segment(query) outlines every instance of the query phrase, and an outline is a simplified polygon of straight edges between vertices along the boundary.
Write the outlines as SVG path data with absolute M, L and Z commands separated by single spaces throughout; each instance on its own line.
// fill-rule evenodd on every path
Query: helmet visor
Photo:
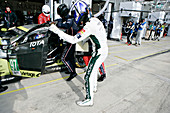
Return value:
M 44 14 L 50 14 L 49 10 L 48 12 L 44 12 Z

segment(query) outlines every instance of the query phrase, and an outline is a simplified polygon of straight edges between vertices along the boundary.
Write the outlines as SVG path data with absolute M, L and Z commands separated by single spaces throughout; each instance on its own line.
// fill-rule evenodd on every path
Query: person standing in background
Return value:
M 149 40 L 149 39 L 151 35 L 151 31 L 153 28 L 152 22 L 148 22 L 148 24 L 146 34 L 145 40 Z
M 11 11 L 10 7 L 8 6 L 6 6 L 6 10 L 4 14 L 4 19 L 6 28 L 9 29 L 11 27 L 15 26 L 17 21 L 17 17 L 15 13 Z
M 38 24 L 42 24 L 48 22 L 46 21 L 50 21 L 50 7 L 48 5 L 44 5 L 42 8 L 42 12 L 38 17 Z
M 134 44 L 138 45 L 136 44 L 141 45 L 141 40 L 144 30 L 143 32 L 144 29 L 142 28 L 146 27 L 146 23 L 144 18 L 140 23 L 137 34 L 136 39 L 136 43 Z
M 161 38 L 161 36 L 160 35 L 162 31 L 162 25 L 160 24 L 156 31 L 156 36 L 155 40 L 158 39 L 158 42 Z
M 142 37 L 140 38 L 145 39 L 147 28 L 147 24 L 146 20 L 144 18 L 142 22 L 144 22 L 142 23 L 146 22 L 144 25 L 143 23 L 142 36 Z
M 165 21 L 162 25 L 162 31 L 160 35 L 161 39 L 164 35 L 165 27 L 166 26 L 166 22 Z
M 130 21 L 128 26 L 126 27 L 129 28 L 129 31 L 127 35 L 127 40 L 126 45 L 127 43 L 129 47 L 132 43 L 132 40 L 131 40 L 133 36 L 133 33 L 135 25 L 134 25 L 133 21 Z
M 113 23 L 114 19 L 111 14 L 110 19 L 108 26 L 108 34 L 107 38 L 110 39 L 110 35 L 112 31 L 113 27 Z
M 151 36 L 151 40 L 155 40 L 155 36 L 156 32 L 155 34 L 156 30 L 156 24 L 154 24 L 153 27 Z
M 32 24 L 34 24 L 33 20 L 33 16 L 29 10 L 27 16 L 25 16 L 25 20 L 27 25 Z

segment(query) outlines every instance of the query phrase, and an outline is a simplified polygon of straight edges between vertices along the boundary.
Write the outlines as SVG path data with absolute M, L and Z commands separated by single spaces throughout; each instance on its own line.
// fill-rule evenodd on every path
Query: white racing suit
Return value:
M 102 23 L 99 19 L 95 18 L 91 18 L 89 23 L 88 21 L 85 26 L 84 26 L 82 30 L 81 30 L 74 36 L 69 35 L 65 33 L 64 32 L 59 30 L 55 25 L 51 25 L 49 30 L 50 30 L 59 35 L 60 38 L 70 43 L 74 44 L 83 40 L 87 38 L 90 38 L 94 45 L 93 51 L 94 51 L 90 60 L 89 65 L 88 63 L 88 68 L 85 75 L 85 79 L 86 95 L 86 99 L 91 99 L 93 102 L 93 92 L 97 86 L 97 75 L 98 69 L 102 63 L 106 58 L 108 54 L 107 38 L 106 32 Z

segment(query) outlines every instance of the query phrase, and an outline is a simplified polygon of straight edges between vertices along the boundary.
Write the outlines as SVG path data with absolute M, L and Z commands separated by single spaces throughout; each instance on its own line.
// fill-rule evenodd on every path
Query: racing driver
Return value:
M 98 69 L 102 63 L 106 58 L 108 54 L 107 38 L 106 32 L 102 23 L 99 19 L 95 18 L 94 17 L 89 19 L 89 9 L 86 3 L 82 1 L 78 1 L 74 3 L 74 8 L 70 10 L 75 11 L 74 17 L 75 21 L 80 28 L 79 32 L 76 35 L 72 36 L 67 34 L 62 31 L 57 27 L 53 24 L 49 27 L 49 30 L 59 35 L 60 38 L 70 43 L 74 44 L 83 40 L 87 38 L 90 38 L 94 44 L 94 48 L 92 56 L 88 65 L 88 69 L 87 70 L 84 78 L 85 80 L 86 96 L 85 100 L 79 101 L 77 101 L 77 105 L 82 106 L 92 106 L 93 104 L 94 91 L 95 93 L 97 90 L 97 75 Z

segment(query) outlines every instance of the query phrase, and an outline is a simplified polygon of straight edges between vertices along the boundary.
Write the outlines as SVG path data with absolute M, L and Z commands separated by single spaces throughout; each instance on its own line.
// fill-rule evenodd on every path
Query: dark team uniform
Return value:
M 76 73 L 75 70 L 76 65 L 75 64 L 75 60 L 74 56 L 75 50 L 75 44 L 72 44 L 68 42 L 64 42 L 66 43 L 66 48 L 65 46 L 64 50 L 62 54 L 62 58 L 61 59 L 64 64 L 65 64 L 68 69 L 69 72 L 72 73 Z M 64 20 L 62 19 L 58 19 L 57 22 L 57 27 L 60 27 L 58 28 L 63 29 L 67 31 L 64 31 L 70 35 L 75 35 L 77 32 L 78 31 L 74 23 L 74 20 L 72 19 L 68 19 Z

